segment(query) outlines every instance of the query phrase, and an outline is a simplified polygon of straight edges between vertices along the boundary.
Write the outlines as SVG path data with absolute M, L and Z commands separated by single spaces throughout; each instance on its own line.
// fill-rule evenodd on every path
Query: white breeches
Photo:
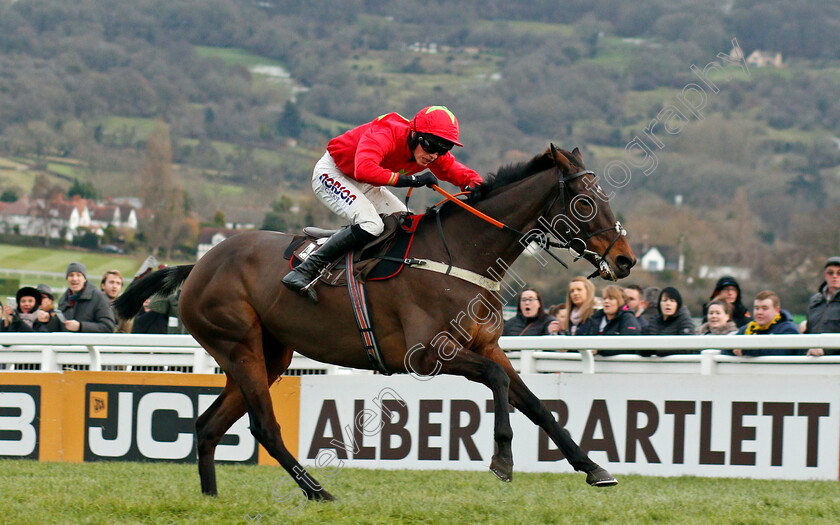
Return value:
M 379 214 L 387 215 L 401 211 L 407 211 L 406 205 L 383 186 L 377 186 L 357 181 L 346 175 L 339 170 L 328 151 L 316 164 L 312 175 L 312 187 L 317 198 L 332 211 L 352 224 L 357 224 L 368 233 L 377 236 L 383 232 L 384 226 Z

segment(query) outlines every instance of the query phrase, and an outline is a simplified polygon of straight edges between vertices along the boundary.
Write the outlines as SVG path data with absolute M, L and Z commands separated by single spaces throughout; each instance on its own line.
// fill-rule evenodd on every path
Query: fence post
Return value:
M 721 350 L 711 349 L 701 350 L 701 375 L 716 375 L 716 364 L 715 357 L 721 354 Z
M 93 345 L 87 345 L 88 350 L 90 355 L 90 363 L 89 370 L 94 371 L 102 371 L 101 356 L 98 348 Z
M 41 367 L 41 371 L 48 372 L 53 372 L 58 371 L 58 368 L 56 356 L 54 349 L 50 346 L 42 347 L 41 354 L 42 358 Z
M 520 350 L 520 374 L 532 374 L 536 372 L 536 369 L 534 357 L 535 350 L 531 349 L 527 350 Z
M 580 352 L 582 364 L 582 373 L 587 374 L 595 374 L 595 364 L 594 355 L 591 349 L 587 349 L 585 350 L 581 350 Z

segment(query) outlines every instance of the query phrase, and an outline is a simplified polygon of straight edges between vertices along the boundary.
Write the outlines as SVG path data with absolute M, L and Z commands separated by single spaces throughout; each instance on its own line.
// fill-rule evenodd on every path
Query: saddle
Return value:
M 391 279 L 403 270 L 417 227 L 424 215 L 414 215 L 402 212 L 389 215 L 381 215 L 385 228 L 381 235 L 353 254 L 353 268 L 355 278 L 362 282 Z M 284 253 L 284 259 L 289 260 L 290 268 L 294 268 L 304 260 L 338 230 L 327 230 L 307 226 L 303 231 L 305 235 L 295 236 Z M 324 274 L 319 282 L 326 285 L 338 287 L 347 285 L 346 266 L 344 257 L 330 268 L 329 272 Z

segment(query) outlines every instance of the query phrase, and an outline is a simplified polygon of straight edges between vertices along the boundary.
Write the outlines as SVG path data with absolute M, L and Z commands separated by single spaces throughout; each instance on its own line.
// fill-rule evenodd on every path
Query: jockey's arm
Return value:
M 463 164 L 457 161 L 451 153 L 447 153 L 434 161 L 429 167 L 432 172 L 440 179 L 451 183 L 459 187 L 463 191 L 474 185 L 482 184 L 484 179 L 475 171 Z

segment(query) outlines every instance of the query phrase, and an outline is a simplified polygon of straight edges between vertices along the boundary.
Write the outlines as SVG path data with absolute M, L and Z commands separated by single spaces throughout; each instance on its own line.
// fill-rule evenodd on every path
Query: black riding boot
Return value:
M 376 237 L 363 230 L 357 225 L 352 225 L 335 233 L 321 246 L 282 279 L 283 284 L 289 289 L 299 292 L 305 287 L 318 275 L 320 271 L 332 262 L 352 249 L 363 246 Z M 311 299 L 317 303 L 317 296 L 313 288 L 309 288 L 308 292 Z

